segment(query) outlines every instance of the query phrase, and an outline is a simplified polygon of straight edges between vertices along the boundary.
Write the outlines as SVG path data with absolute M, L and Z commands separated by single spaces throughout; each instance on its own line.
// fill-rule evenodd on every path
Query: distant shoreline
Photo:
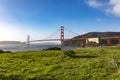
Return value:
M 0 45 L 4 45 L 13 44 L 24 44 L 22 42 L 18 41 L 0 41 Z

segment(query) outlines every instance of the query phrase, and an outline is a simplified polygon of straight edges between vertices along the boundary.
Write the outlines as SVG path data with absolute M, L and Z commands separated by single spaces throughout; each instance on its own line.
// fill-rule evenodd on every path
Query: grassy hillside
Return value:
M 77 49 L 73 51 L 36 51 L 20 52 L 4 54 L 0 54 L 0 80 L 120 80 L 120 66 L 120 48 L 86 48 L 84 49 Z

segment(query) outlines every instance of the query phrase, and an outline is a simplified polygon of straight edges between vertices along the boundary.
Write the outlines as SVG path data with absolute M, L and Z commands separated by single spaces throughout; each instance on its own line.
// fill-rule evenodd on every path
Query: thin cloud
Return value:
M 111 14 L 115 16 L 120 17 L 120 0 L 108 0 L 106 3 L 105 0 L 101 2 L 99 1 L 101 0 L 87 0 L 87 3 L 90 7 L 103 10 L 105 12 L 108 14 Z
M 104 5 L 96 0 L 88 0 L 88 2 L 87 2 L 89 6 L 93 7 L 94 8 L 98 8 L 103 6 Z

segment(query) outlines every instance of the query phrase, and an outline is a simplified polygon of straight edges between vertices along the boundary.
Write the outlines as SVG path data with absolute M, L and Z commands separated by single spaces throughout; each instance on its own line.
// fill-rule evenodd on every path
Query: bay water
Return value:
M 20 51 L 30 51 L 41 50 L 46 49 L 52 47 L 59 47 L 60 49 L 60 45 L 54 45 L 56 44 L 52 45 L 48 45 L 34 44 L 29 45 L 23 44 L 11 44 L 7 45 L 0 45 L 0 50 L 9 51 L 15 52 Z M 67 47 L 67 46 L 62 49 L 74 49 L 74 47 Z

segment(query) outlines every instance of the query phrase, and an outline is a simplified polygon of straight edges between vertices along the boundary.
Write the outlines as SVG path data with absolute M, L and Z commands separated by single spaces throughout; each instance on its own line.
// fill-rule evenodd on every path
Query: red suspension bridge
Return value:
M 25 43 L 29 45 L 30 43 L 37 42 L 51 41 L 60 41 L 61 48 L 63 46 L 64 42 L 64 41 L 69 40 L 75 40 L 76 41 L 81 40 L 85 40 L 85 42 L 88 38 L 87 37 L 81 38 L 75 38 L 75 36 L 77 36 L 79 35 L 75 33 L 68 29 L 63 27 L 62 25 L 59 30 L 56 31 L 61 33 L 58 34 L 60 34 L 58 38 L 51 38 L 52 35 L 52 37 L 55 36 L 56 33 L 55 33 L 50 36 L 48 37 L 50 38 L 38 40 L 30 40 L 30 36 L 28 34 L 27 39 L 27 41 Z M 113 36 L 109 37 L 103 37 L 99 38 L 102 40 L 106 40 L 107 41 L 107 45 L 110 45 L 111 43 L 112 38 L 113 39 L 117 39 L 118 41 L 119 46 L 120 44 L 120 36 L 116 36 L 112 37 Z M 66 37 L 65 36 L 65 28 L 69 33 L 70 31 L 69 35 L 71 36 L 70 33 L 71 33 L 75 35 L 73 36 L 72 34 L 72 37 Z
M 30 36 L 28 34 L 27 39 L 27 41 L 25 43 L 28 45 L 30 45 L 30 43 L 37 42 L 52 41 L 60 41 L 61 47 L 63 46 L 65 40 L 77 40 L 84 39 L 86 38 L 76 38 L 74 39 L 73 37 L 77 36 L 79 35 L 75 33 L 70 30 L 68 30 L 68 29 L 63 27 L 62 25 L 60 28 L 60 33 L 59 38 L 50 38 L 49 40 L 49 37 L 54 36 L 56 33 L 53 34 L 46 39 L 36 40 L 30 40 Z M 70 36 L 68 37 L 69 38 L 65 38 L 65 28 L 68 32 L 72 33 L 72 37 L 71 36 L 69 33 Z M 59 30 L 56 31 L 59 32 Z M 70 37 L 71 37 L 70 39 L 69 37 Z M 73 34 L 74 34 L 75 35 L 73 35 Z

